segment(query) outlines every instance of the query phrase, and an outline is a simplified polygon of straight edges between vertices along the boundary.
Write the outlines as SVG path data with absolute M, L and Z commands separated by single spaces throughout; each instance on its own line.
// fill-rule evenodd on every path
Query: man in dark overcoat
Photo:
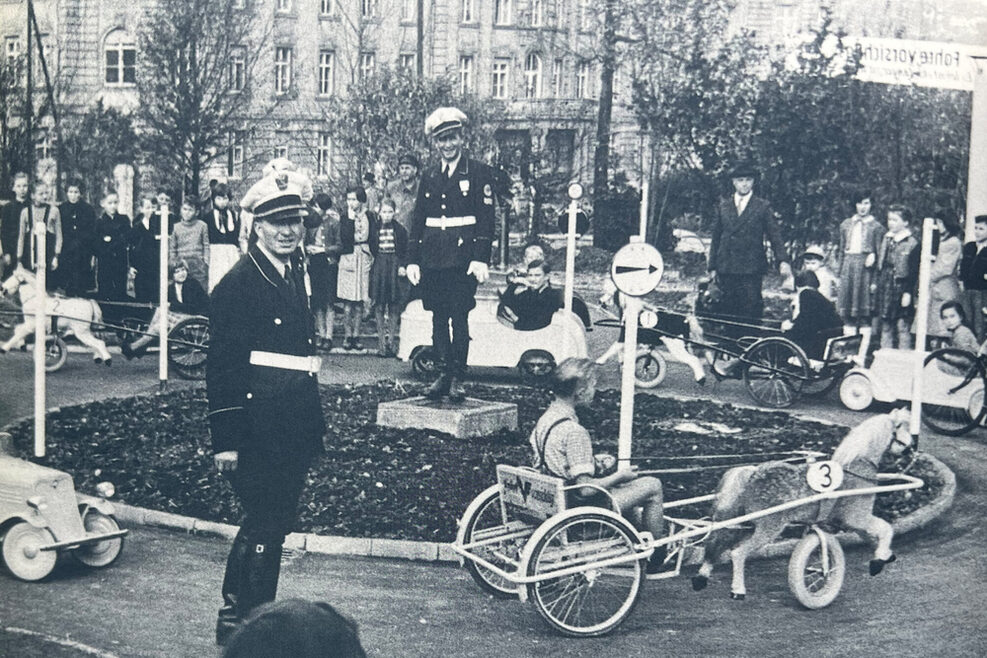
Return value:
M 276 597 L 283 540 L 295 522 L 297 505 L 311 461 L 322 452 L 326 427 L 320 404 L 317 376 L 320 361 L 315 357 L 314 326 L 307 299 L 299 247 L 304 234 L 305 205 L 297 194 L 282 192 L 259 200 L 252 208 L 258 241 L 215 287 L 210 300 L 210 341 L 206 378 L 211 438 L 217 469 L 229 478 L 244 514 L 227 562 L 222 591 L 224 603 L 217 620 L 217 643 L 223 644 L 251 609 Z
M 477 285 L 487 279 L 494 225 L 494 190 L 489 167 L 467 157 L 463 151 L 466 116 L 457 108 L 444 107 L 436 109 L 425 121 L 425 132 L 440 156 L 440 162 L 429 168 L 423 176 L 412 218 L 409 242 L 407 276 L 412 285 L 419 286 L 424 308 L 432 312 L 432 344 L 443 372 L 425 394 L 431 399 L 446 397 L 455 402 L 465 398 L 460 381 L 467 363 L 469 343 L 468 313 L 474 308 Z
M 775 213 L 767 200 L 753 195 L 755 170 L 753 164 L 747 161 L 736 164 L 730 175 L 735 194 L 720 200 L 712 227 L 712 238 L 707 269 L 713 275 L 722 294 L 722 302 L 716 312 L 724 318 L 746 323 L 758 323 L 763 316 L 762 278 L 769 268 L 764 246 L 765 239 L 770 243 L 774 258 L 779 264 L 780 273 L 787 278 L 791 276 L 790 260 L 786 252 Z

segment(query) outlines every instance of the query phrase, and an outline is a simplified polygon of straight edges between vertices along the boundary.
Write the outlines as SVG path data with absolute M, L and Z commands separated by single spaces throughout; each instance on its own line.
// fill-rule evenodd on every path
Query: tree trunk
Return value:
M 611 123 L 613 96 L 613 81 L 616 58 L 616 0 L 606 0 L 603 30 L 599 101 L 597 123 L 593 186 L 594 214 L 598 214 L 601 201 L 607 194 L 608 186 Z

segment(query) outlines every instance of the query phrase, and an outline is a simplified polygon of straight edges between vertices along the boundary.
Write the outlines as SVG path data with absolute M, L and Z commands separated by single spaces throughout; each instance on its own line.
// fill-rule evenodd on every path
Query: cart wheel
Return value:
M 121 320 L 119 324 L 115 329 L 116 334 L 121 343 L 130 343 L 136 340 L 146 333 L 149 327 L 148 323 L 143 319 L 135 317 L 126 317 Z
M 169 331 L 168 359 L 169 363 L 183 379 L 203 379 L 205 375 L 205 367 L 209 342 L 209 323 L 205 318 L 197 317 L 191 317 L 183 320 Z
M 810 371 L 810 379 L 804 383 L 801 391 L 803 395 L 814 397 L 823 397 L 832 391 L 842 379 L 842 375 L 848 370 L 848 366 L 841 364 L 834 366 L 827 365 L 822 365 L 822 368 L 817 372 Z
M 2 552 L 4 561 L 9 571 L 17 578 L 27 581 L 36 581 L 45 578 L 54 568 L 57 558 L 57 551 L 42 551 L 41 547 L 55 542 L 54 536 L 48 529 L 35 527 L 22 521 L 9 528 L 3 538 Z
M 419 377 L 423 379 L 430 379 L 438 370 L 438 365 L 435 351 L 429 346 L 420 347 L 415 351 L 411 361 L 412 371 Z
M 44 367 L 46 372 L 55 372 L 62 368 L 66 361 L 68 352 L 67 346 L 63 339 L 59 336 L 48 336 L 46 340 L 45 363 Z
M 464 522 L 463 543 L 469 544 L 493 537 L 502 532 L 503 525 L 500 504 L 499 489 L 496 485 L 478 495 L 477 500 L 480 504 Z M 530 534 L 490 544 L 472 551 L 484 559 L 508 571 L 516 570 L 518 562 L 518 556 Z M 466 569 L 481 588 L 499 598 L 517 598 L 518 594 L 516 585 L 471 560 L 467 559 L 465 563 Z
M 518 368 L 523 378 L 533 383 L 542 382 L 554 369 L 556 364 L 554 358 L 549 352 L 540 350 L 530 350 L 522 355 L 518 364 Z
M 987 410 L 984 406 L 984 389 L 987 384 L 987 373 L 982 362 L 970 352 L 953 348 L 947 348 L 934 351 L 926 357 L 922 373 L 926 381 L 940 381 L 951 387 L 946 391 L 937 391 L 937 403 L 922 403 L 922 420 L 931 428 L 945 435 L 958 436 L 966 433 L 979 425 Z
M 667 362 L 663 355 L 656 349 L 652 349 L 638 355 L 635 361 L 635 385 L 640 388 L 647 389 L 654 388 L 663 382 L 667 374 Z
M 72 557 L 84 565 L 94 568 L 102 568 L 111 565 L 119 556 L 123 548 L 124 538 L 119 537 L 101 541 L 96 543 L 83 545 L 71 552 Z M 105 514 L 91 507 L 80 506 L 80 513 L 84 513 L 83 522 L 86 532 L 92 534 L 101 534 L 119 531 L 119 526 L 114 517 Z
M 874 399 L 871 383 L 868 377 L 862 373 L 858 372 L 851 372 L 844 377 L 840 385 L 839 392 L 840 399 L 846 408 L 856 411 L 861 411 L 867 409 L 872 403 Z
M 839 541 L 832 535 L 825 532 L 828 569 L 824 569 L 823 558 L 823 549 L 819 534 L 811 530 L 797 544 L 790 558 L 788 572 L 788 581 L 790 589 L 800 603 L 808 609 L 818 609 L 828 606 L 838 595 L 843 583 L 845 572 L 845 556 Z
M 635 530 L 626 522 L 599 513 L 588 513 L 559 520 L 541 537 L 533 548 L 528 562 L 527 577 L 542 577 L 558 570 L 579 567 L 580 571 L 527 584 L 527 594 L 538 612 L 553 628 L 568 636 L 587 637 L 606 634 L 618 626 L 632 611 L 639 597 L 644 574 L 644 560 L 635 560 L 604 567 L 597 566 L 604 560 L 633 555 L 638 552 L 635 548 L 639 541 Z
M 744 382 L 751 397 L 761 405 L 777 408 L 790 407 L 796 400 L 809 376 L 807 359 L 799 348 L 788 340 L 780 337 L 769 337 L 758 341 L 745 352 L 742 358 L 746 366 L 743 373 Z

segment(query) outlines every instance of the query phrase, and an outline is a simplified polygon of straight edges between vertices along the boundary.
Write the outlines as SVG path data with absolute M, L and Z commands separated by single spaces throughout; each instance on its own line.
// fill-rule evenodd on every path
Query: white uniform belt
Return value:
M 441 217 L 427 217 L 425 223 L 425 227 L 439 228 L 443 230 L 449 228 L 467 226 L 476 224 L 476 217 L 472 215 L 467 216 Z
M 285 369 L 313 373 L 319 372 L 321 365 L 321 358 L 317 356 L 302 356 L 292 355 L 255 350 L 250 352 L 249 364 L 253 365 Z

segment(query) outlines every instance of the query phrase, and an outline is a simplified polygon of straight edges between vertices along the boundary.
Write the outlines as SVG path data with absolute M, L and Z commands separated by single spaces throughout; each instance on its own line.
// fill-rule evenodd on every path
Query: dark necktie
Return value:
M 293 270 L 290 265 L 285 265 L 284 277 L 289 290 L 293 295 L 297 295 L 297 286 L 294 279 Z

